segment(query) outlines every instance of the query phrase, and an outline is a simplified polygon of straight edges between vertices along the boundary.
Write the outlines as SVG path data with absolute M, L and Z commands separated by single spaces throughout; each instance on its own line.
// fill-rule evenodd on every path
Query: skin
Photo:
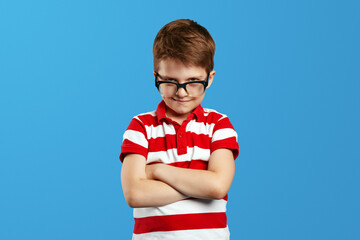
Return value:
M 184 120 L 186 120 L 187 116 L 201 103 L 205 95 L 205 94 L 196 97 L 188 95 L 184 88 L 180 88 L 177 93 L 173 96 L 169 97 L 162 97 L 166 105 L 166 116 L 177 122 L 181 125 Z M 204 80 L 208 77 L 205 68 L 197 66 L 186 66 L 182 63 L 178 61 L 172 60 L 162 60 L 159 64 L 159 68 L 158 72 L 162 77 L 174 79 L 178 81 L 178 83 L 184 83 L 188 81 L 193 78 L 196 78 L 200 80 Z M 214 70 L 209 73 L 209 82 L 207 88 L 210 88 L 214 78 L 215 72 Z M 154 71 L 154 77 L 156 74 Z
M 208 170 L 200 170 L 179 168 L 163 164 L 146 165 L 146 159 L 142 156 L 138 154 L 130 154 L 125 157 L 121 172 L 121 178 L 122 186 L 125 198 L 130 207 L 153 207 L 166 205 L 189 197 L 209 199 L 220 199 L 225 197 L 230 188 L 235 172 L 235 165 L 232 151 L 228 149 L 218 149 L 211 154 L 208 164 Z M 187 117 L 202 101 L 205 94 L 196 97 L 188 95 L 186 91 L 181 88 L 174 96 L 168 97 L 163 97 L 166 107 L 166 116 L 181 124 Z M 183 83 L 195 77 L 201 80 L 206 79 L 207 74 L 204 68 L 197 66 L 187 66 L 178 61 L 170 60 L 162 60 L 159 65 L 159 69 L 158 73 L 165 78 L 169 78 L 176 79 L 179 83 Z M 209 83 L 208 87 L 210 87 L 216 71 L 211 71 L 209 77 Z

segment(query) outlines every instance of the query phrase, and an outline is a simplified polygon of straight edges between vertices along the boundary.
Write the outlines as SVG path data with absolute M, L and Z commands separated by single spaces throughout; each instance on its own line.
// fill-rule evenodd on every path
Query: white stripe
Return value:
M 226 212 L 226 207 L 227 201 L 222 199 L 218 200 L 204 199 L 187 199 L 189 200 L 184 200 L 176 202 L 160 207 L 135 208 L 134 208 L 133 212 L 134 218 L 140 218 L 152 216 L 160 216 L 169 215 L 182 214 L 203 213 Z
M 215 113 L 221 115 L 221 118 L 217 120 L 219 121 L 225 118 L 227 118 L 227 115 L 220 113 L 217 111 L 213 109 L 204 108 L 205 116 L 207 116 L 212 113 Z
M 193 120 L 189 122 L 186 128 L 186 131 L 189 132 L 191 132 L 200 135 L 200 134 L 209 135 L 209 137 L 212 137 L 212 133 L 215 126 L 215 123 L 210 123 L 212 124 L 197 122 L 194 120 Z
M 236 141 L 237 139 L 237 134 L 234 129 L 228 128 L 223 128 L 225 129 L 220 129 L 216 131 L 215 132 L 212 138 L 212 143 L 216 141 L 221 140 L 232 137 L 236 137 Z
M 182 155 L 178 155 L 177 153 L 177 149 L 175 148 L 164 151 L 153 152 L 149 152 L 147 158 L 147 163 L 157 162 L 159 161 L 166 164 L 170 164 L 172 163 L 179 162 L 190 161 L 194 159 L 199 160 L 208 161 L 210 156 L 210 149 L 204 149 L 197 147 L 192 147 L 194 148 L 187 147 L 187 153 Z
M 133 240 L 158 240 L 162 239 L 181 240 L 205 240 L 203 239 L 210 240 L 229 240 L 230 238 L 230 233 L 228 227 L 225 228 L 215 229 L 186 230 L 177 231 L 163 232 L 154 232 L 142 234 L 133 234 Z
M 227 118 L 227 116 L 223 114 L 221 114 L 222 116 L 218 121 L 218 122 L 222 120 L 223 119 Z
M 151 139 L 151 138 L 155 139 L 159 137 L 165 137 L 165 133 L 167 135 L 174 135 L 176 134 L 175 127 L 174 129 L 173 125 L 170 125 L 163 123 L 162 125 L 154 126 L 153 125 L 149 126 L 145 126 L 146 131 L 147 135 L 147 139 Z
M 214 109 L 204 108 L 204 111 L 206 114 L 215 113 L 222 115 L 222 114 L 215 110 Z
M 137 115 L 135 118 L 140 119 L 138 118 L 139 116 L 150 115 L 154 117 L 156 116 L 156 111 L 150 111 L 152 112 L 148 112 Z
M 132 142 L 142 146 L 145 148 L 148 148 L 148 142 L 143 134 L 140 132 L 132 130 L 126 130 L 123 136 L 124 141 L 126 139 Z

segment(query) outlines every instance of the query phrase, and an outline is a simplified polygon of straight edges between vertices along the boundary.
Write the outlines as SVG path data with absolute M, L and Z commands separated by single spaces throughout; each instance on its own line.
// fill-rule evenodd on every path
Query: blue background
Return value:
M 215 79 L 202 105 L 228 114 L 239 135 L 240 154 L 236 162 L 237 171 L 230 193 L 228 216 L 232 239 L 335 239 L 360 239 L 360 152 L 360 33 L 360 5 L 358 1 L 283 1 L 184 1 L 30 1 L 2 1 L 0 7 L 0 239 L 130 239 L 133 227 L 132 210 L 127 206 L 122 194 L 120 179 L 121 164 L 118 159 L 123 133 L 134 115 L 155 109 L 161 98 L 153 85 L 152 44 L 157 31 L 167 22 L 180 18 L 194 19 L 209 30 L 217 44 L 215 60 Z

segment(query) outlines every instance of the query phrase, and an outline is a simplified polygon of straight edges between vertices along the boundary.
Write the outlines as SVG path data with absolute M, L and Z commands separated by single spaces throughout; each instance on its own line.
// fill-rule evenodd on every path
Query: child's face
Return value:
M 207 89 L 211 85 L 215 72 L 216 71 L 212 71 L 208 74 L 205 69 L 205 68 L 197 66 L 187 66 L 182 63 L 178 61 L 169 59 L 160 61 L 158 73 L 159 77 L 156 79 L 159 81 L 172 81 L 181 84 L 186 83 L 190 81 L 205 81 L 209 77 Z M 196 94 L 192 94 L 190 85 L 186 86 L 187 91 L 183 88 L 179 88 L 177 92 L 175 91 L 169 95 L 169 93 L 161 95 L 166 105 L 166 116 L 176 121 L 183 121 L 187 118 L 188 114 L 192 112 L 202 101 L 205 95 L 205 91 L 201 91 Z M 155 77 L 158 75 L 154 72 Z

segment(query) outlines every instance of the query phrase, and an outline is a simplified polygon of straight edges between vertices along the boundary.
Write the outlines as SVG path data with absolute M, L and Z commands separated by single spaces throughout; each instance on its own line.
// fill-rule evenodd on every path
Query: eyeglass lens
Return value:
M 190 84 L 186 84 L 185 89 L 187 93 L 191 96 L 199 96 L 203 94 L 204 90 L 204 85 L 201 83 L 188 83 Z M 176 84 L 170 83 L 164 83 L 160 84 L 159 88 L 161 95 L 166 96 L 172 96 L 176 94 L 178 90 Z

